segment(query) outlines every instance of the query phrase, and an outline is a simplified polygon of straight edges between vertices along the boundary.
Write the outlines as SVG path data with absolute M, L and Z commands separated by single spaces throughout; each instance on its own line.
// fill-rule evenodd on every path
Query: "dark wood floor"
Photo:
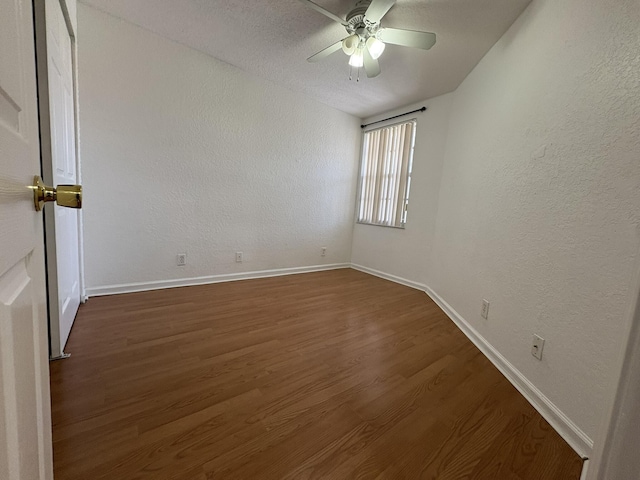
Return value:
M 96 298 L 82 306 L 66 350 L 73 356 L 51 364 L 55 480 L 226 479 L 505 479 L 579 479 L 582 461 L 558 435 L 424 293 L 348 269 L 344 270 Z

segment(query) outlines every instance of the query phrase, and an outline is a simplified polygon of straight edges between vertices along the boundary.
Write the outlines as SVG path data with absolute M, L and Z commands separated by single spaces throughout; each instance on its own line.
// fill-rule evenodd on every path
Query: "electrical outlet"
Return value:
M 483 299 L 482 304 L 481 314 L 482 318 L 487 319 L 488 319 L 489 310 L 490 302 L 485 299 Z
M 326 253 L 327 247 L 322 247 L 321 250 L 321 256 L 326 256 Z
M 543 338 L 537 335 L 533 335 L 533 341 L 531 351 L 532 355 L 538 359 L 539 360 L 541 360 L 545 341 Z
M 243 252 L 236 252 L 236 262 L 238 263 L 242 263 L 243 261 Z
M 177 255 L 177 266 L 185 266 L 187 261 L 186 258 L 187 257 L 186 253 L 182 253 Z

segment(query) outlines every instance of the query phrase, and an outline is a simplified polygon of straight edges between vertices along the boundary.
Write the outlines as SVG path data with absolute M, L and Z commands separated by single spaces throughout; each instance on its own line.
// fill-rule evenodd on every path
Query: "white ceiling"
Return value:
M 240 68 L 245 71 L 306 94 L 328 105 L 362 118 L 453 91 L 525 8 L 531 0 L 399 0 L 381 22 L 382 26 L 436 32 L 437 44 L 428 51 L 389 45 L 380 59 L 382 74 L 370 80 L 362 73 L 359 83 L 349 80 L 348 57 L 341 52 L 337 52 L 321 63 L 307 63 L 306 58 L 346 36 L 344 27 L 295 0 L 84 0 L 83 2 Z M 355 0 L 315 0 L 319 4 L 343 18 L 355 6 Z

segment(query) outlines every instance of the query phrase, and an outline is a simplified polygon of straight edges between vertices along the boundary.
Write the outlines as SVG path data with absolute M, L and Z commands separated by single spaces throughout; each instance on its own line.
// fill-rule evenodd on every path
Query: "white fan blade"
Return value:
M 391 7 L 395 4 L 396 0 L 372 0 L 372 1 L 365 13 L 365 20 L 370 23 L 375 24 L 379 23 L 383 16 L 389 11 Z
M 342 48 L 342 39 L 334 44 L 313 55 L 307 59 L 309 63 L 310 62 L 317 62 L 323 59 L 336 52 Z
M 363 52 L 364 63 L 364 67 L 366 74 L 368 78 L 373 78 L 379 75 L 381 71 L 378 60 L 373 58 L 366 47 Z
M 385 43 L 429 50 L 436 42 L 436 34 L 429 32 L 424 32 L 390 28 L 384 28 L 379 31 L 378 35 L 379 39 Z
M 347 22 L 336 15 L 332 13 L 320 6 L 310 0 L 298 0 L 306 5 L 322 14 L 335 21 L 347 27 Z

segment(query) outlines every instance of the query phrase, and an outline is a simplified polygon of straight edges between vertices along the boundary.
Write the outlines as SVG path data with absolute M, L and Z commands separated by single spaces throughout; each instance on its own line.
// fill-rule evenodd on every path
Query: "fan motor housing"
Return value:
M 366 28 L 365 19 L 364 20 L 365 14 L 372 0 L 360 0 L 352 10 L 347 14 L 346 19 L 348 25 L 347 30 L 351 33 L 360 33 L 359 31 Z

